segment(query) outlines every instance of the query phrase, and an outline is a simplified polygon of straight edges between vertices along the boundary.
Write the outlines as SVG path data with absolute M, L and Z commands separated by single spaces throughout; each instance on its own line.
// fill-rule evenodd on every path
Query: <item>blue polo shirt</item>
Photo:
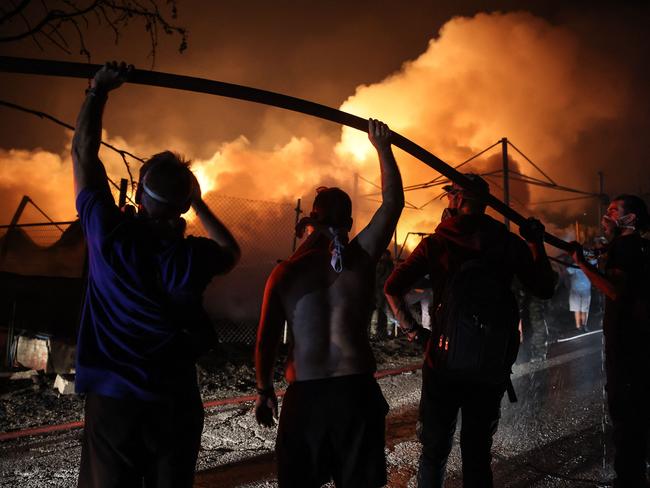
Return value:
M 160 241 L 140 219 L 125 216 L 117 207 L 107 186 L 99 189 L 85 188 L 78 196 L 76 205 L 87 243 L 89 272 L 77 347 L 76 388 L 77 393 L 94 393 L 119 398 L 135 398 L 151 402 L 196 389 L 195 356 L 191 339 L 192 335 L 211 325 L 202 307 L 202 293 L 212 277 L 229 267 L 230 261 L 215 242 L 206 238 L 180 235 L 170 241 Z

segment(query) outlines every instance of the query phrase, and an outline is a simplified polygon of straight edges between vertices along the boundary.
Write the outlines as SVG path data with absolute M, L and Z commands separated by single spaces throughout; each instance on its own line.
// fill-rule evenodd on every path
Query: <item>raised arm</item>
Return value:
M 227 228 L 216 216 L 202 199 L 200 185 L 194 176 L 194 189 L 191 202 L 193 208 L 202 224 L 208 233 L 209 237 L 221 247 L 222 252 L 231 257 L 231 264 L 228 269 L 232 269 L 237 263 L 241 256 L 241 251 L 239 246 L 232 234 Z
M 575 262 L 585 274 L 592 284 L 596 288 L 610 299 L 616 301 L 625 290 L 626 277 L 624 271 L 614 268 L 608 270 L 608 275 L 606 276 L 599 271 L 596 267 L 591 264 L 585 259 L 582 246 L 576 242 L 572 242 L 573 247 L 572 256 Z
M 73 170 L 76 196 L 86 187 L 100 188 L 108 183 L 104 166 L 98 157 L 99 147 L 101 142 L 102 118 L 109 91 L 119 87 L 123 84 L 133 67 L 122 63 L 111 62 L 102 67 L 96 74 L 91 84 L 91 88 L 87 91 L 85 100 L 79 113 L 72 143 L 72 150 Z
M 255 355 L 255 362 L 257 389 L 257 397 L 255 411 L 257 422 L 261 425 L 271 427 L 274 423 L 273 419 L 278 417 L 278 407 L 273 382 L 273 372 L 279 346 L 286 317 L 277 290 L 277 286 L 281 270 L 280 266 L 273 271 L 266 284 L 257 336 Z
M 382 189 L 382 202 L 369 223 L 359 234 L 356 239 L 362 248 L 374 259 L 378 259 L 389 243 L 398 221 L 404 205 L 403 187 L 400 173 L 391 148 L 391 132 L 387 125 L 377 120 L 369 119 L 369 126 L 368 135 L 371 142 L 377 151 L 380 164 Z

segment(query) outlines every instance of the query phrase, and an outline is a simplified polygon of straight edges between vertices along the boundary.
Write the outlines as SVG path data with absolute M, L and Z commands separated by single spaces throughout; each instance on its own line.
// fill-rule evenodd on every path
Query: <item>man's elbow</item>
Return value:
M 92 153 L 93 143 L 88 137 L 75 133 L 75 134 L 72 140 L 71 152 L 73 160 L 80 163 L 87 160 Z
M 72 140 L 71 150 L 71 154 L 73 159 L 73 161 L 79 161 L 82 153 L 82 149 L 83 145 L 80 137 L 76 132 Z
M 384 198 L 382 202 L 381 209 L 383 215 L 396 224 L 400 217 L 404 207 L 404 201 L 403 196 L 400 198 Z
M 225 260 L 226 262 L 223 268 L 223 273 L 227 273 L 233 270 L 240 260 L 241 256 L 241 252 L 238 247 L 235 249 L 229 249 L 227 252 L 227 256 Z
M 384 204 L 386 204 L 392 208 L 399 209 L 400 213 L 403 208 L 405 204 L 405 200 L 403 190 L 400 184 L 399 188 L 391 189 L 382 199 Z
M 239 262 L 241 258 L 241 250 L 239 246 L 235 244 L 227 249 L 228 259 L 227 271 L 231 271 Z
M 238 264 L 241 258 L 241 249 L 237 243 L 231 251 L 232 258 L 233 262 L 233 267 L 237 264 Z
M 384 286 L 384 293 L 387 298 L 394 300 L 403 294 L 402 293 L 399 287 L 389 278 L 386 282 Z

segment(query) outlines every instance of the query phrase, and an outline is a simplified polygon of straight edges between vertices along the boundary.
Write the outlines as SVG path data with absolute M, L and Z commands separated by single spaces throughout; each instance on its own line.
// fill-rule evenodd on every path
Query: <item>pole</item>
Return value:
M 602 219 L 603 214 L 604 192 L 604 174 L 602 171 L 598 171 L 599 183 L 599 187 L 598 210 L 598 220 L 597 225 L 600 229 L 600 223 Z
M 394 234 L 394 256 L 395 263 L 397 263 L 398 253 L 398 244 L 397 227 L 395 227 Z
M 509 208 L 510 204 L 509 176 L 508 149 L 508 143 L 507 138 L 501 138 L 502 150 L 503 172 L 503 193 L 504 191 L 503 201 Z M 509 231 L 510 229 L 510 219 L 504 215 L 504 223 Z
M 245 86 L 193 77 L 143 70 L 133 70 L 128 78 L 130 83 L 169 88 L 228 97 L 277 107 L 313 116 L 367 132 L 368 123 L 367 119 L 313 102 L 277 93 Z M 425 149 L 401 135 L 393 131 L 391 143 L 398 147 L 457 184 L 480 195 L 485 203 L 508 219 L 520 225 L 524 223 L 526 218 L 489 193 L 482 192 L 480 188 L 476 188 L 473 182 L 461 173 Z M 89 79 L 102 67 L 102 65 L 0 56 L 0 72 L 5 72 L 70 77 Z M 566 251 L 572 250 L 568 242 L 545 232 L 545 241 L 554 246 Z
M 14 364 L 14 337 L 15 333 L 17 302 L 17 298 L 14 298 L 13 302 L 11 319 L 7 333 L 6 354 L 6 366 L 8 369 L 12 369 Z
M 6 232 L 0 250 L 0 264 L 3 263 L 9 249 L 10 241 L 12 239 L 14 230 L 26 206 L 30 201 L 30 198 L 24 194 L 14 214 Z
M 127 195 L 128 181 L 127 179 L 123 178 L 120 180 L 119 191 L 118 208 L 122 209 L 126 204 Z
M 351 235 L 355 235 L 357 226 L 358 209 L 359 185 L 359 174 L 355 171 L 353 182 L 353 199 L 352 197 L 353 205 L 353 223 L 351 231 Z
M 302 199 L 298 198 L 295 210 L 295 226 L 297 226 L 298 222 L 299 222 L 301 213 L 302 213 L 301 206 L 301 200 Z M 297 236 L 294 231 L 292 250 L 292 253 L 295 252 L 297 245 Z

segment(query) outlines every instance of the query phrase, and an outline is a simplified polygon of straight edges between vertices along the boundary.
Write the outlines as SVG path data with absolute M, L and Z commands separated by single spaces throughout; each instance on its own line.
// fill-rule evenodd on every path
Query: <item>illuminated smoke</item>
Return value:
M 363 116 L 374 116 L 388 121 L 393 129 L 411 139 L 451 164 L 459 163 L 505 136 L 561 184 L 591 191 L 597 191 L 596 171 L 589 161 L 576 161 L 570 156 L 579 137 L 603 121 L 617 117 L 622 107 L 624 94 L 611 90 L 612 67 L 582 46 L 572 32 L 523 12 L 506 14 L 480 14 L 472 18 L 454 18 L 447 23 L 421 56 L 404 64 L 401 70 L 378 83 L 358 87 L 355 94 L 343 104 L 342 109 Z M 344 127 L 337 152 L 358 162 L 371 173 L 372 166 L 369 147 L 356 131 Z M 406 211 L 400 225 L 400 229 L 423 231 L 425 226 L 434 224 L 444 205 L 428 205 L 429 211 Z M 398 155 L 406 185 L 432 180 L 437 174 L 425 166 Z M 514 182 L 514 198 L 524 202 L 557 199 L 570 195 L 531 188 L 529 193 Z M 481 159 L 465 168 L 475 171 L 500 168 L 501 160 L 498 150 L 495 156 Z M 440 190 L 407 193 L 406 197 L 418 206 L 433 198 Z M 511 155 L 525 174 L 542 177 L 511 149 Z M 492 178 L 492 193 L 501 198 L 500 180 Z M 533 213 L 545 212 L 544 207 L 534 207 Z M 573 212 L 585 205 L 572 204 Z M 595 209 L 595 201 L 589 201 L 590 209 Z
M 599 124 L 624 116 L 625 89 L 611 90 L 613 78 L 617 87 L 625 87 L 625 74 L 585 45 L 573 31 L 525 13 L 481 14 L 471 18 L 455 18 L 447 22 L 425 52 L 383 80 L 358 87 L 341 108 L 362 117 L 380 117 L 394 129 L 454 165 L 506 136 L 561 184 L 596 191 L 596 169 L 592 161 L 576 157 L 576 141 Z M 255 142 L 241 136 L 230 141 L 205 143 L 202 147 L 211 147 L 212 156 L 199 158 L 192 154 L 192 142 L 148 139 L 135 132 L 129 141 L 114 139 L 114 143 L 144 157 L 166 148 L 180 151 L 193 160 L 205 196 L 212 192 L 250 199 L 293 202 L 303 196 L 303 208 L 308 207 L 317 185 L 338 185 L 353 194 L 354 173 L 360 174 L 355 218 L 362 226 L 377 207 L 377 190 L 363 179 L 379 184 L 379 172 L 375 154 L 365 134 L 345 127 L 338 142 L 325 137 L 292 137 L 292 127 L 272 127 Z M 0 190 L 3 196 L 2 221 L 7 223 L 22 194 L 28 194 L 55 219 L 73 218 L 74 214 L 69 156 L 37 151 L 5 151 L 0 154 Z M 445 202 L 434 198 L 441 192 L 439 188 L 407 193 L 405 198 L 418 208 L 433 199 L 423 210 L 405 209 L 398 233 L 400 245 L 407 231 L 425 232 L 434 230 Z M 406 185 L 432 180 L 439 174 L 395 150 Z M 534 188 L 529 190 L 513 181 L 512 196 L 523 204 L 566 196 Z M 590 202 L 562 207 L 531 207 L 530 212 L 563 217 L 596 205 Z M 114 180 L 126 176 L 120 157 L 103 150 L 103 157 Z M 499 152 L 493 152 L 468 166 L 468 170 L 479 171 L 500 166 Z M 533 176 L 538 176 L 521 157 L 511 151 L 513 167 Z M 499 180 L 491 179 L 493 192 L 500 197 Z M 132 164 L 136 178 L 138 164 Z

